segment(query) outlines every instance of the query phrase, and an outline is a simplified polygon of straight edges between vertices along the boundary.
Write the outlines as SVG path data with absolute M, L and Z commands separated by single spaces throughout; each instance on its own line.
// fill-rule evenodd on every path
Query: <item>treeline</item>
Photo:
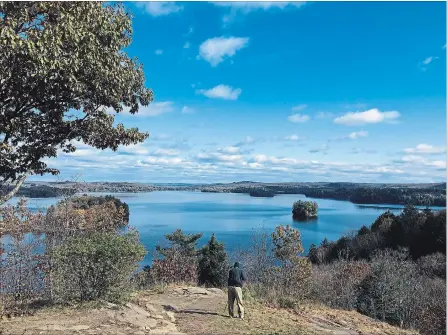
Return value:
M 245 193 L 243 194 L 264 194 L 267 196 L 271 196 L 279 194 L 301 194 L 311 198 L 322 198 L 338 200 L 350 201 L 357 204 L 411 204 L 417 206 L 435 206 L 446 207 L 446 197 L 445 190 L 441 186 L 428 188 L 395 187 L 386 186 L 376 187 L 359 187 L 355 184 L 347 186 L 343 183 L 335 183 L 322 186 L 315 185 L 311 186 L 298 186 L 285 184 L 279 185 L 259 184 L 255 184 L 244 186 L 234 186 L 228 185 L 202 188 L 201 192 Z
M 16 194 L 16 196 L 26 197 L 31 198 L 48 198 L 66 196 L 75 194 L 76 191 L 74 189 L 64 188 L 65 189 L 44 185 L 36 185 L 38 186 L 21 187 Z
M 309 252 L 309 258 L 313 263 L 318 264 L 329 263 L 337 259 L 341 256 L 354 260 L 369 259 L 378 251 L 388 249 L 398 250 L 400 248 L 407 248 L 412 259 L 416 260 L 423 256 L 439 252 L 445 254 L 446 252 L 446 210 L 434 211 L 427 209 L 420 211 L 411 205 L 407 205 L 400 215 L 396 215 L 388 211 L 379 216 L 377 220 L 369 227 L 363 226 L 358 232 L 342 237 L 334 242 L 330 242 L 325 239 L 319 246 L 311 245 Z

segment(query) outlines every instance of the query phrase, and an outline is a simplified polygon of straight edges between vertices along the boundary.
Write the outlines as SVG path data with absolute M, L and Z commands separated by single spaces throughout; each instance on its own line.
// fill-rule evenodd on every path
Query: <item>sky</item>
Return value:
M 148 107 L 141 107 L 138 115 L 118 114 L 117 121 L 150 133 L 150 137 L 144 143 L 120 148 L 117 152 L 103 151 L 78 143 L 78 150 L 71 154 L 60 153 L 58 158 L 45 160 L 48 164 L 61 170 L 61 176 L 32 177 L 36 180 L 78 179 L 88 181 L 118 181 L 164 183 L 199 183 L 230 182 L 246 180 L 271 182 L 328 181 L 373 182 L 445 182 L 446 159 L 446 2 L 125 2 L 126 8 L 133 13 L 133 42 L 125 51 L 144 65 L 146 85 L 154 91 L 154 101 Z

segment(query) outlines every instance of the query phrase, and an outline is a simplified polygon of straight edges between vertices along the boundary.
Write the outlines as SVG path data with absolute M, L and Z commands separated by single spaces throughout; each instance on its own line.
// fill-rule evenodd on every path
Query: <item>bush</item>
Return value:
M 165 251 L 165 255 L 163 259 L 153 259 L 152 266 L 149 271 L 149 278 L 152 283 L 159 283 L 163 284 L 180 283 L 197 284 L 198 279 L 197 276 L 197 258 L 185 255 L 174 249 L 174 250 Z
M 431 254 L 420 258 L 417 263 L 418 263 L 420 273 L 428 277 L 439 277 L 445 279 L 446 277 L 446 255 L 439 253 L 434 253 L 436 254 Z
M 198 266 L 198 276 L 199 284 L 214 287 L 224 287 L 227 283 L 227 271 L 229 266 L 228 262 L 228 258 L 222 243 L 217 242 L 214 234 L 213 234 L 207 244 L 202 248 Z
M 331 307 L 352 310 L 357 308 L 357 302 L 361 289 L 360 285 L 365 278 L 370 274 L 370 265 L 364 261 L 349 261 L 345 259 L 341 259 L 335 262 L 314 267 L 312 273 L 312 298 L 318 301 L 322 302 Z
M 197 274 L 198 259 L 197 258 L 198 252 L 196 247 L 198 239 L 202 237 L 202 233 L 196 234 L 184 234 L 181 229 L 178 229 L 170 234 L 166 234 L 165 237 L 170 243 L 169 247 L 163 248 L 157 244 L 156 250 L 159 254 L 157 258 L 153 261 L 150 271 L 151 281 L 166 284 L 173 283 L 188 283 L 197 284 L 198 279 Z
M 129 282 L 130 277 L 138 266 L 138 262 L 142 260 L 146 252 L 143 246 L 139 242 L 137 233 L 131 232 L 123 235 L 107 232 L 105 233 L 94 233 L 88 236 L 69 238 L 65 243 L 50 250 L 53 263 L 52 273 L 54 297 L 57 302 L 80 301 L 85 301 L 99 299 L 104 299 L 110 301 L 119 301 L 124 298 L 130 287 Z
M 294 202 L 292 212 L 294 221 L 295 220 L 302 220 L 315 217 L 317 216 L 318 209 L 318 205 L 316 202 L 308 201 L 303 201 L 299 200 L 299 201 Z

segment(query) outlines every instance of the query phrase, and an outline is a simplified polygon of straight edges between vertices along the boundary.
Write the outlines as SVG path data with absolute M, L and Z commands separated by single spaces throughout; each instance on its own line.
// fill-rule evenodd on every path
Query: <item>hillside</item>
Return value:
M 44 309 L 31 316 L 5 319 L 0 322 L 0 334 L 16 335 L 21 334 L 128 334 L 141 335 L 145 334 L 196 335 L 214 334 L 293 335 L 335 334 L 342 335 L 377 335 L 418 334 L 399 329 L 364 316 L 356 312 L 337 310 L 315 305 L 301 306 L 297 311 L 269 308 L 247 299 L 246 304 L 247 311 L 245 320 L 227 318 L 225 292 L 217 289 L 205 289 L 194 287 L 171 287 L 162 291 L 143 291 L 133 297 L 132 302 L 120 307 L 114 304 L 106 303 L 96 306 L 78 308 Z

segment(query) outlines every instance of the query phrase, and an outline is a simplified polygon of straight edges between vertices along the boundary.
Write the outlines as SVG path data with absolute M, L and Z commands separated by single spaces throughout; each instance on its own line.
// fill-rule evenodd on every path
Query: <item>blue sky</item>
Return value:
M 266 2 L 260 3 L 156 2 L 126 2 L 126 7 L 133 12 L 133 41 L 127 52 L 144 64 L 147 86 L 153 89 L 155 100 L 149 107 L 143 107 L 138 115 L 119 114 L 116 119 L 129 127 L 136 126 L 152 135 L 144 144 L 122 148 L 117 152 L 101 151 L 79 144 L 77 152 L 49 160 L 50 165 L 60 169 L 63 180 L 80 173 L 83 180 L 94 181 L 108 180 L 154 182 L 227 182 L 243 180 L 268 181 L 350 181 L 373 182 L 424 182 L 445 181 L 446 101 L 446 2 Z M 53 176 L 33 178 L 55 180 Z

